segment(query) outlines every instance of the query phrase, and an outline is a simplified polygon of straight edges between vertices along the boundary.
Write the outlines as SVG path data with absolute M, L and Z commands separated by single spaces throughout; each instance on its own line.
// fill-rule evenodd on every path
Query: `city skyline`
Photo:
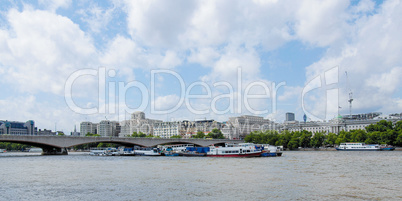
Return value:
M 84 121 L 98 122 L 107 119 L 121 122 L 128 119 L 133 110 L 144 111 L 148 118 L 163 120 L 180 120 L 213 119 L 220 122 L 240 115 L 256 115 L 282 123 L 286 112 L 295 113 L 295 119 L 301 121 L 305 113 L 315 119 L 327 120 L 336 116 L 349 114 L 349 94 L 352 93 L 352 114 L 381 112 L 385 115 L 402 112 L 402 82 L 400 78 L 402 74 L 402 41 L 398 39 L 402 29 L 402 5 L 398 0 L 378 1 L 300 1 L 296 2 L 278 1 L 255 1 L 246 3 L 239 1 L 128 1 L 82 2 L 69 0 L 61 1 L 50 1 L 40 0 L 36 2 L 28 1 L 5 1 L 0 9 L 0 85 L 0 119 L 14 121 L 34 120 L 39 129 L 53 129 L 57 123 L 57 129 L 68 133 Z

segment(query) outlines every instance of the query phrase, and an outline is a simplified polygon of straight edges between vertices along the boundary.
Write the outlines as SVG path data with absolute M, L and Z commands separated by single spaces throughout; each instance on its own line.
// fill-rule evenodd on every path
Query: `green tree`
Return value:
M 255 134 L 252 132 L 244 138 L 244 141 L 250 143 L 254 143 L 255 141 L 255 135 L 257 134 Z
M 299 147 L 300 141 L 300 137 L 302 134 L 301 132 L 297 131 L 296 132 L 292 132 L 292 136 L 289 142 L 288 141 L 287 147 L 291 150 L 297 149 Z
M 134 131 L 132 135 L 129 137 L 139 137 L 138 133 Z
M 402 129 L 399 133 L 399 134 L 395 142 L 395 145 L 398 146 L 402 147 Z
M 297 149 L 299 144 L 299 139 L 297 138 L 292 137 L 290 141 L 288 142 L 287 147 L 291 150 Z
M 373 131 L 375 132 L 370 132 L 369 131 L 368 136 L 365 142 L 367 144 L 376 144 L 380 143 L 381 139 L 381 133 L 383 132 L 377 131 Z
M 372 124 L 366 127 L 367 132 L 371 132 L 378 131 L 383 132 L 388 130 L 389 129 L 393 129 L 393 126 L 391 121 L 383 120 L 380 121 L 375 124 Z
M 0 148 L 3 149 L 17 151 L 22 151 L 28 148 L 32 148 L 32 146 L 16 143 L 4 142 L 0 142 Z
M 312 135 L 312 133 L 308 131 L 304 130 L 301 133 L 299 140 L 299 145 L 302 147 L 309 147 Z
M 311 139 L 311 146 L 315 148 L 321 147 L 323 144 L 325 140 L 325 135 L 323 133 L 319 132 L 317 133 L 315 133 L 313 137 Z
M 88 133 L 84 136 L 89 137 L 98 137 L 101 135 L 97 134 Z
M 266 144 L 275 145 L 277 141 L 278 141 L 280 137 L 277 131 L 268 130 L 263 133 L 260 134 L 262 134 L 263 142 L 261 143 Z
M 207 137 L 210 137 L 214 139 L 224 139 L 224 137 L 222 133 L 219 129 L 214 129 L 209 133 L 208 133 Z
M 340 132 L 337 139 L 336 139 L 335 143 L 339 145 L 341 143 L 347 142 L 351 142 L 351 136 L 350 132 L 344 131 L 343 130 L 341 131 Z
M 398 132 L 401 131 L 402 131 L 402 120 L 397 122 L 396 123 L 394 127 L 394 130 Z
M 171 136 L 170 138 L 174 139 L 178 139 L 183 137 L 179 135 L 173 135 L 175 136 Z
M 139 132 L 138 135 L 138 137 L 146 137 L 146 134 L 141 132 Z
M 198 131 L 196 135 L 193 136 L 193 138 L 203 139 L 205 136 L 204 132 L 200 131 Z
M 100 143 L 96 146 L 99 148 L 103 147 L 107 147 L 107 145 L 106 144 L 101 142 L 102 143 Z
M 329 133 L 326 137 L 326 139 L 324 143 L 327 145 L 334 146 L 337 138 L 338 136 L 334 133 Z
M 367 138 L 367 134 L 365 130 L 360 130 L 360 129 L 358 130 L 354 130 L 350 131 L 351 135 L 351 141 L 356 142 L 364 142 Z
M 275 144 L 277 146 L 283 146 L 285 150 L 286 149 L 288 148 L 288 145 L 293 135 L 293 133 L 288 131 L 289 130 L 286 130 L 282 132 L 277 141 Z

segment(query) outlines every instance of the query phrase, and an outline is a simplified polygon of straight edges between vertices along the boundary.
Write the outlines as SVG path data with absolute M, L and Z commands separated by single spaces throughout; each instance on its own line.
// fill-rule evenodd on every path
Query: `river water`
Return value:
M 402 152 L 398 151 L 388 152 L 347 152 L 325 151 L 286 151 L 282 157 L 268 158 L 215 158 L 203 157 L 199 158 L 183 157 L 112 157 L 90 156 L 85 153 L 71 153 L 67 156 L 44 156 L 22 153 L 0 153 L 0 200 L 247 200 L 379 200 L 402 200 Z

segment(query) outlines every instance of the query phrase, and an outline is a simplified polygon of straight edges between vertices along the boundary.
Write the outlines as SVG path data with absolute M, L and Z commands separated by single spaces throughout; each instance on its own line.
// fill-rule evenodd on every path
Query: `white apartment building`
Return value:
M 284 127 L 285 130 L 294 131 L 300 131 L 304 130 L 312 132 L 313 134 L 318 132 L 331 133 L 338 133 L 341 131 L 346 131 L 357 130 L 359 129 L 364 130 L 368 126 L 376 123 L 384 119 L 390 121 L 394 122 L 401 120 L 397 118 L 384 118 L 362 119 L 352 119 L 339 117 L 327 122 L 305 122 L 307 123 L 295 121 L 291 122 L 285 122 Z
M 280 128 L 279 124 L 273 122 L 269 120 L 259 116 L 245 115 L 237 117 L 230 117 L 228 122 L 224 123 L 221 130 L 225 138 L 232 139 L 242 139 L 247 135 L 254 131 L 277 130 Z
M 80 125 L 80 133 L 83 137 L 84 136 L 89 133 L 94 134 L 98 134 L 98 124 L 96 123 L 94 123 L 86 121 L 85 122 L 81 122 Z
M 149 119 L 145 118 L 145 113 L 141 112 L 133 112 L 135 113 L 131 114 L 131 118 L 130 120 L 126 120 L 121 122 L 121 130 L 119 134 L 119 137 L 126 137 L 133 134 L 133 132 L 137 132 L 137 133 L 141 132 L 147 134 L 147 135 L 151 134 L 154 135 L 154 131 L 153 127 L 154 123 L 159 123 L 163 121 L 159 120 Z
M 179 135 L 183 134 L 180 132 L 183 130 L 182 125 L 183 127 L 182 122 L 178 121 L 174 122 L 157 122 L 153 124 L 153 126 L 154 136 L 158 136 L 162 138 L 169 138 L 173 136 Z
M 104 137 L 111 137 L 113 132 L 113 123 L 107 120 L 102 120 L 98 125 L 98 134 Z
M 86 121 L 87 122 L 81 122 L 80 125 L 80 135 L 83 136 L 84 136 L 89 133 L 94 134 L 98 134 L 105 137 L 113 137 L 118 136 L 118 134 L 120 131 L 120 126 L 119 122 L 115 121 L 103 120 L 99 123 L 94 123 Z

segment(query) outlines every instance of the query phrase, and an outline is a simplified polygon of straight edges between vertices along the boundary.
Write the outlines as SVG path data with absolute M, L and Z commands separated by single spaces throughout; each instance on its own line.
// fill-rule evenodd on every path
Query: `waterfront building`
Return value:
M 53 130 L 42 129 L 44 130 L 39 129 L 38 131 L 38 135 L 56 135 L 56 132 L 51 131 Z
M 197 134 L 197 132 L 202 132 L 206 135 L 211 132 L 212 132 L 213 129 L 219 129 L 219 131 L 222 127 L 222 123 L 218 122 L 214 120 L 210 120 L 204 119 L 206 120 L 201 120 L 189 121 L 185 120 L 181 122 L 180 133 L 182 137 L 188 139 L 188 138 L 192 138 L 192 136 Z
M 157 122 L 153 124 L 154 136 L 158 136 L 162 138 L 169 138 L 173 136 L 181 135 L 182 127 L 182 122 L 178 121 L 173 121 L 175 122 Z
M 102 136 L 103 137 L 118 137 L 118 135 L 120 132 L 120 126 L 118 122 L 116 121 L 102 120 L 98 125 L 98 134 Z
M 35 127 L 35 122 L 32 120 L 30 120 L 26 122 L 20 122 L 14 121 L 0 120 L 0 134 L 22 135 L 37 135 L 37 127 Z
M 98 134 L 98 124 L 96 123 L 94 123 L 86 121 L 85 122 L 81 122 L 80 125 L 80 132 L 82 136 L 84 136 L 89 133 L 94 134 Z
M 244 139 L 244 137 L 254 131 L 278 130 L 280 129 L 280 125 L 274 122 L 259 116 L 245 115 L 237 117 L 230 117 L 228 121 L 224 123 L 221 130 L 225 138 L 232 139 Z
M 312 132 L 313 134 L 318 132 L 329 133 L 339 133 L 340 131 L 363 130 L 368 126 L 376 123 L 382 120 L 386 120 L 391 121 L 394 123 L 402 119 L 394 116 L 384 117 L 386 116 L 381 116 L 380 117 L 381 113 L 369 113 L 365 114 L 361 114 L 340 116 L 329 121 L 325 122 L 318 122 L 320 121 L 315 122 L 309 121 L 311 122 L 301 122 L 297 121 L 289 122 L 285 122 L 283 129 L 291 131 L 300 131 L 304 130 Z
M 121 137 L 126 137 L 133 134 L 133 132 L 137 132 L 137 133 L 141 132 L 147 135 L 153 135 L 154 131 L 153 127 L 154 123 L 159 123 L 163 121 L 159 120 L 149 119 L 145 118 L 145 113 L 141 112 L 133 112 L 135 113 L 131 114 L 131 118 L 130 120 L 126 120 L 121 122 L 121 131 L 120 131 L 118 136 Z
M 164 122 L 158 122 L 153 124 L 154 134 L 154 136 L 158 136 L 162 138 L 169 138 L 176 135 L 180 135 L 181 137 L 186 139 L 191 138 L 192 138 L 192 136 L 198 134 L 196 133 L 200 131 L 202 132 L 206 135 L 216 128 L 219 129 L 221 128 L 221 123 L 213 120 L 198 120 L 194 121 L 182 120 L 184 121 Z

